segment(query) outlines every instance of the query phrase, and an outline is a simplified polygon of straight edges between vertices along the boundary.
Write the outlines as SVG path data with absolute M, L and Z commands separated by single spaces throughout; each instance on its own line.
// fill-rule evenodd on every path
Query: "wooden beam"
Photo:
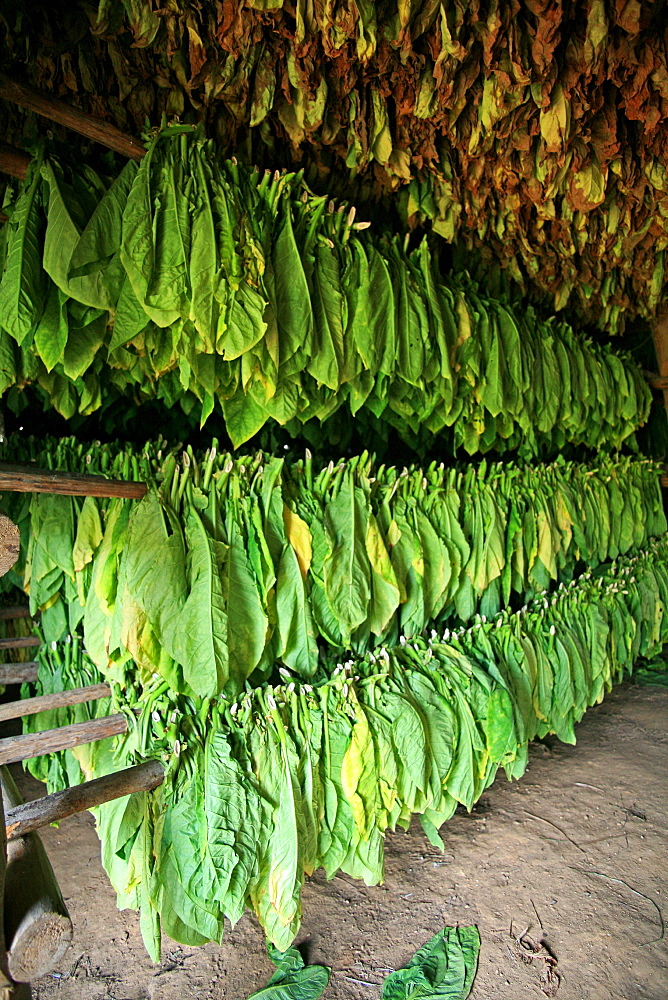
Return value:
M 39 836 L 35 832 L 7 843 L 7 864 L 4 903 L 4 922 L 8 956 L 8 970 L 12 981 L 29 982 L 42 976 L 53 970 L 69 946 L 72 938 L 72 923 L 53 871 Z M 3 800 L 8 810 L 23 803 L 8 769 L 0 767 L 0 782 Z
M 23 606 L 13 605 L 15 606 L 0 607 L 0 620 L 8 620 L 30 618 L 31 616 L 30 611 L 28 606 Z
M 648 385 L 652 388 L 658 390 L 663 390 L 668 389 L 668 376 L 662 376 L 650 371 L 643 370 L 643 375 Z
M 22 663 L 6 663 L 0 664 L 0 684 L 5 686 L 12 684 L 34 683 L 37 679 L 38 673 L 38 663 L 34 661 Z
M 123 714 L 109 716 L 68 725 L 58 728 L 0 739 L 0 764 L 12 763 L 71 748 L 127 732 L 127 720 Z
M 32 158 L 25 152 L 4 142 L 0 141 L 0 171 L 10 175 L 21 180 L 25 180 L 28 168 Z
M 0 463 L 0 490 L 82 496 L 114 497 L 140 499 L 146 494 L 148 487 L 143 482 L 108 479 L 104 476 L 80 475 L 59 471 L 43 470 L 4 463 Z
M 150 760 L 135 766 L 98 778 L 7 810 L 5 820 L 7 838 L 11 840 L 82 811 L 135 792 L 152 790 L 162 783 L 164 776 L 164 767 L 158 760 Z
M 41 645 L 41 640 L 36 636 L 24 636 L 22 637 L 9 637 L 0 639 L 0 650 L 15 649 L 20 649 L 33 647 L 37 647 Z
M 141 160 L 146 152 L 142 143 L 110 124 L 103 122 L 91 115 L 43 93 L 33 87 L 15 82 L 0 73 L 0 97 L 8 101 L 58 123 L 131 159 Z
M 109 685 L 105 683 L 95 685 L 90 685 L 65 691 L 28 698 L 0 704 L 0 722 L 18 718 L 22 718 L 44 711 L 85 703 L 107 697 L 112 693 Z

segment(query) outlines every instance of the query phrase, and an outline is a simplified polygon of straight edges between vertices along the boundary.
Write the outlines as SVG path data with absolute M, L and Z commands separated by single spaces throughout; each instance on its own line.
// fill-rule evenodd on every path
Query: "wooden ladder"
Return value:
M 127 732 L 127 718 L 120 713 L 38 732 L 0 738 L 0 899 L 3 903 L 4 920 L 0 920 L 0 1000 L 30 1000 L 30 983 L 53 970 L 72 939 L 72 923 L 52 868 L 37 831 L 44 826 L 125 795 L 155 789 L 163 780 L 164 770 L 161 762 L 153 760 L 98 778 L 27 803 L 23 802 L 6 765 L 86 744 Z M 0 490 L 84 496 L 141 498 L 147 490 L 146 484 L 22 467 L 0 463 Z M 0 704 L 0 723 L 47 710 L 90 702 L 111 694 L 109 685 L 104 683 Z M 37 682 L 38 661 L 0 664 L 0 684 L 9 685 Z M 0 639 L 0 650 L 39 648 L 40 640 L 35 636 Z M 0 621 L 31 618 L 28 606 L 0 607 Z

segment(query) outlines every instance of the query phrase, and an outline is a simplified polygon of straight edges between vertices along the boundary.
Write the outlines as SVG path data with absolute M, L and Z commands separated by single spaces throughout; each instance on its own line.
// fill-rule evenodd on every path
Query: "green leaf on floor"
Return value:
M 465 1000 L 469 995 L 477 969 L 480 939 L 476 926 L 462 927 L 446 927 L 418 950 L 407 965 L 388 976 L 384 982 L 381 1000 L 425 1000 L 432 997 L 441 1000 Z
M 278 968 L 266 986 L 252 994 L 247 1000 L 293 1000 L 318 1000 L 324 991 L 329 981 L 331 971 L 328 967 L 317 965 L 305 965 L 300 952 L 295 948 L 290 948 L 283 953 L 268 942 L 268 954 Z

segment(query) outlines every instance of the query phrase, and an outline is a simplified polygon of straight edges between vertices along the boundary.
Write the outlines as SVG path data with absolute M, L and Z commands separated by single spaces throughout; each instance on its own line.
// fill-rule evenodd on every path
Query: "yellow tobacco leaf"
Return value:
M 312 542 L 310 530 L 306 522 L 302 519 L 284 503 L 283 512 L 283 518 L 288 540 L 295 551 L 303 579 L 306 578 L 312 559 Z

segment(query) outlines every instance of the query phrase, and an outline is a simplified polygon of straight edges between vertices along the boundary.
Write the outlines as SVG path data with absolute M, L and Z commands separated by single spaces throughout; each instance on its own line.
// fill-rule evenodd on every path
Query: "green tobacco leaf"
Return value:
M 445 1000 L 464 1000 L 469 995 L 476 972 L 480 942 L 480 937 L 476 926 L 454 928 L 447 927 L 436 935 L 419 950 L 405 967 L 393 973 L 384 981 L 381 1000 L 413 1000 L 419 998 L 441 998 Z
M 218 694 L 229 677 L 228 654 L 228 622 L 220 575 L 220 565 L 225 561 L 225 546 L 208 535 L 201 518 L 193 506 L 186 511 L 185 528 L 188 551 L 187 571 L 190 591 L 178 617 L 176 658 L 183 666 L 185 679 L 196 693 L 204 697 Z
M 32 178 L 17 200 L 10 223 L 6 246 L 5 268 L 0 285 L 0 314 L 3 328 L 20 344 L 29 333 L 41 315 L 45 293 L 45 283 L 42 265 L 43 233 L 43 220 L 41 210 L 40 187 L 41 183 L 40 158 L 33 167 Z
M 290 948 L 282 953 L 272 945 L 268 944 L 269 956 L 277 966 L 277 970 L 271 978 L 266 986 L 252 994 L 249 998 L 262 998 L 262 1000 L 315 1000 L 322 995 L 329 981 L 331 971 L 328 967 L 316 965 L 305 966 L 301 955 L 296 948 Z
M 325 513 L 325 522 L 331 546 L 331 552 L 325 560 L 324 569 L 325 587 L 329 603 L 344 628 L 350 631 L 366 620 L 371 593 L 369 560 L 366 551 L 366 539 L 367 517 L 363 491 L 354 485 L 353 475 L 347 474 L 336 499 L 328 503 Z

